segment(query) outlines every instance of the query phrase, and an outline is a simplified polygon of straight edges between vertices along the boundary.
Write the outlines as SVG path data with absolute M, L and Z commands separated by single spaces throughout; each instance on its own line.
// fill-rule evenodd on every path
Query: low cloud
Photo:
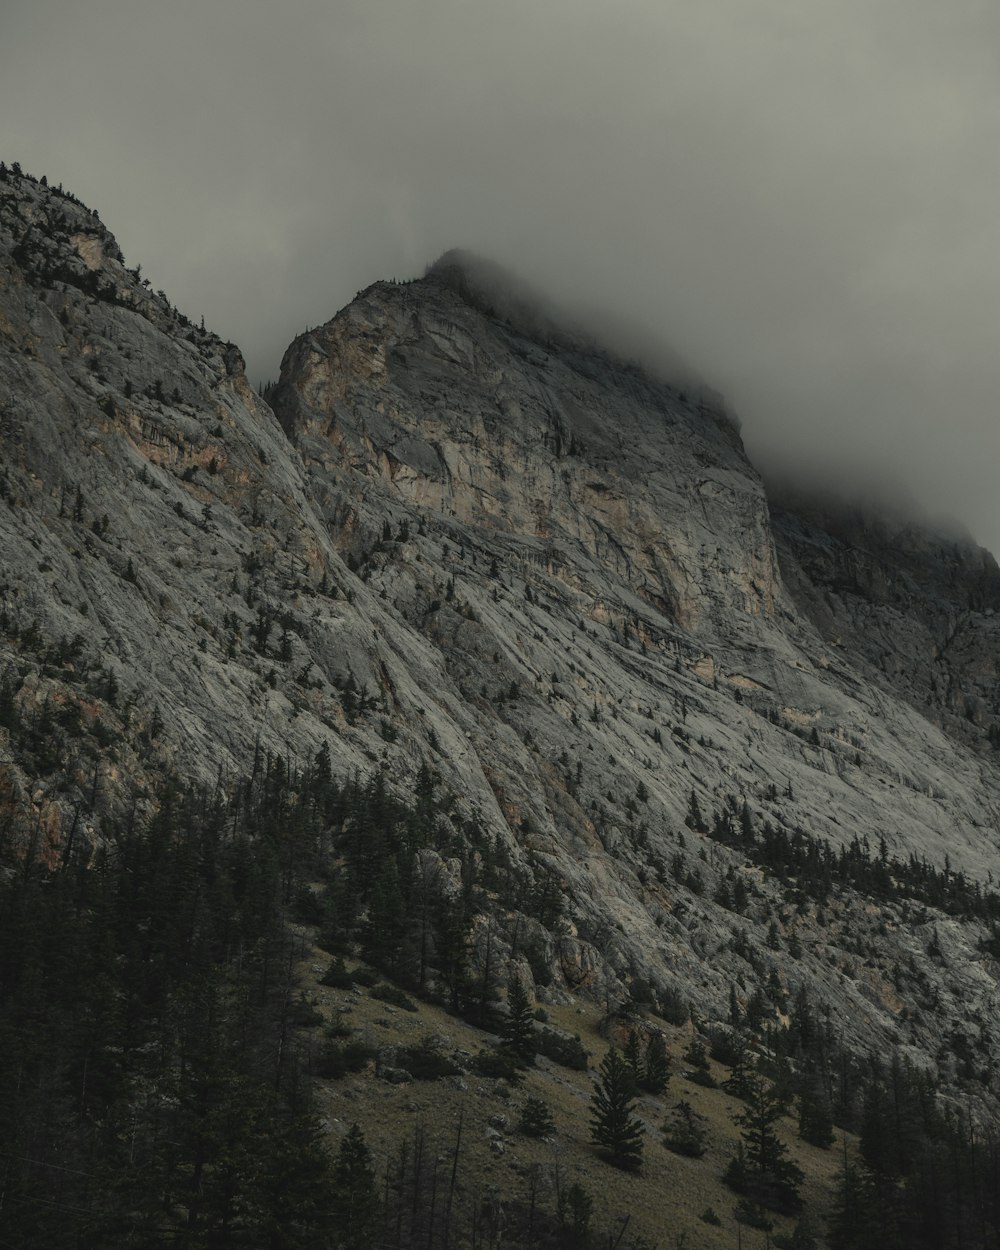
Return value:
M 802 465 L 832 481 L 893 480 L 933 512 L 955 515 L 992 549 L 1000 551 L 1000 512 L 994 481 L 1000 432 L 996 418 L 1000 245 L 996 154 L 1000 149 L 999 10 L 966 0 L 945 7 L 927 1 L 705 0 L 477 4 L 462 0 L 291 0 L 280 8 L 255 0 L 162 3 L 14 1 L 5 8 L 0 66 L 1 155 L 64 184 L 99 211 L 135 263 L 182 308 L 242 344 L 254 381 L 272 376 L 292 335 L 328 317 L 376 277 L 412 277 L 447 248 L 462 245 L 513 269 L 562 304 L 596 309 L 664 344 L 727 396 L 756 460 L 794 472 Z

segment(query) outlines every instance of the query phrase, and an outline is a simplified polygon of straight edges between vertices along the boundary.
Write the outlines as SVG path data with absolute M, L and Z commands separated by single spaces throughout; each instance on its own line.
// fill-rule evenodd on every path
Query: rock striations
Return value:
M 458 258 L 410 284 L 375 283 L 326 324 L 297 337 L 265 402 L 248 386 L 238 350 L 190 322 L 124 264 L 112 237 L 92 213 L 64 193 L 9 170 L 0 185 L 1 676 L 7 715 L 41 727 L 33 754 L 0 737 L 0 792 L 7 836 L 52 859 L 91 852 L 116 814 L 151 803 L 154 783 L 168 773 L 224 790 L 268 753 L 301 762 L 327 744 L 338 775 L 385 773 L 402 788 L 428 763 L 455 798 L 455 829 L 476 827 L 529 872 L 558 880 L 566 900 L 565 919 L 550 932 L 532 917 L 540 995 L 585 989 L 604 1000 L 642 982 L 716 1021 L 763 993 L 778 1014 L 802 990 L 826 1004 L 842 1035 L 861 1048 L 902 1051 L 954 1084 L 960 1075 L 945 1040 L 956 1027 L 973 1043 L 977 1073 L 1000 1063 L 998 967 L 982 921 L 844 891 L 822 909 L 738 847 L 732 829 L 770 827 L 846 849 L 857 838 L 886 860 L 916 857 L 986 890 L 1000 868 L 1000 773 L 994 756 L 1000 575 L 992 558 L 972 545 L 786 498 L 772 505 L 725 410 L 488 295 Z

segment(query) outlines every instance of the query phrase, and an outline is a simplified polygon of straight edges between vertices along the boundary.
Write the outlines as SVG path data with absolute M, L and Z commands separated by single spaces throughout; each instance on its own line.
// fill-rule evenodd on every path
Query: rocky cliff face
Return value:
M 786 490 L 775 492 L 772 501 L 772 521 L 785 584 L 798 607 L 829 644 L 851 655 L 852 663 L 875 685 L 886 686 L 957 739 L 974 745 L 997 744 L 997 657 L 1000 640 L 1000 572 L 993 557 L 960 535 L 937 534 L 906 520 L 847 508 L 833 500 L 803 499 Z
M 713 831 L 740 819 L 846 846 L 857 836 L 903 860 L 916 855 L 986 884 L 996 870 L 1000 777 L 988 739 L 996 704 L 996 567 L 988 556 L 913 530 L 876 532 L 795 506 L 773 507 L 726 414 L 580 340 L 493 310 L 454 265 L 408 285 L 379 283 L 289 348 L 268 406 L 247 387 L 238 351 L 189 323 L 124 266 L 111 235 L 82 205 L 11 173 L 0 185 L 3 607 L 0 672 L 15 717 L 42 730 L 0 754 L 7 828 L 25 844 L 41 840 L 52 858 L 101 839 L 103 826 L 167 771 L 224 788 L 266 751 L 304 760 L 326 743 L 338 773 L 385 771 L 404 790 L 427 761 L 455 797 L 455 824 L 495 838 L 527 872 L 555 876 L 567 900 L 567 923 L 550 933 L 528 917 L 556 996 L 577 988 L 612 997 L 640 977 L 714 1020 L 766 990 L 774 1010 L 802 989 L 827 1004 L 843 1035 L 862 1047 L 895 1047 L 955 1078 L 945 1038 L 956 1025 L 974 1040 L 984 1071 L 1000 1058 L 987 1024 L 998 1008 L 997 964 L 980 950 L 982 923 L 849 892 L 819 908 Z M 736 883 L 751 901 L 733 909 Z
M 683 394 L 602 353 L 569 343 L 552 347 L 488 316 L 437 272 L 419 284 L 374 286 L 328 324 L 297 340 L 286 356 L 274 406 L 314 475 L 356 494 L 440 519 L 447 525 L 508 537 L 573 581 L 588 566 L 598 580 L 610 576 L 669 621 L 690 632 L 726 636 L 747 617 L 774 614 L 778 575 L 763 489 L 724 414 L 690 404 Z

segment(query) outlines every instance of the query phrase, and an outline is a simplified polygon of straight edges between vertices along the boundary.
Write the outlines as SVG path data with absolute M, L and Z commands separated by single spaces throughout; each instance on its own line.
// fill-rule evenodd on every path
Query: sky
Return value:
M 952 518 L 1000 554 L 1000 425 L 996 412 L 1000 387 L 1000 6 L 985 0 L 539 0 L 197 0 L 3 0 L 0 10 L 0 157 L 62 184 L 99 212 L 126 254 L 174 303 L 244 349 L 251 382 L 272 378 L 293 335 L 328 318 L 374 279 L 417 276 L 441 251 L 462 246 L 497 260 L 555 299 L 634 323 L 686 360 L 727 399 L 757 464 L 855 489 L 905 496 L 931 518 Z

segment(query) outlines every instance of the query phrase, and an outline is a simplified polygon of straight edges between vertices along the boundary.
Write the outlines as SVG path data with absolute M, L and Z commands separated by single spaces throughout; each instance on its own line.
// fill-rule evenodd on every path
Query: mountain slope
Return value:
M 433 273 L 414 285 L 376 284 L 328 324 L 300 337 L 288 351 L 272 403 L 302 458 L 338 546 L 370 588 L 437 649 L 452 681 L 441 696 L 451 723 L 438 726 L 462 793 L 480 798 L 485 773 L 517 845 L 540 852 L 566 881 L 584 931 L 597 935 L 604 959 L 619 976 L 672 970 L 718 1014 L 741 962 L 720 952 L 728 935 L 726 914 L 657 878 L 676 852 L 693 793 L 704 815 L 745 802 L 760 819 L 844 846 L 855 836 L 884 840 L 890 854 L 923 856 L 984 877 L 995 861 L 996 775 L 993 761 L 918 711 L 914 689 L 880 677 L 866 649 L 832 645 L 810 603 L 821 591 L 798 567 L 794 598 L 781 576 L 763 488 L 728 420 L 604 354 L 527 335 L 489 315 L 448 277 Z M 883 984 L 852 986 L 817 967 L 792 972 L 790 984 L 813 978 L 836 1000 L 858 1039 L 904 1040 Z M 942 571 L 912 608 L 914 647 L 926 648 L 955 610 L 942 591 L 951 579 Z M 955 666 L 951 685 L 995 699 L 989 673 Z M 699 870 L 710 895 L 733 863 L 716 847 Z M 996 565 L 983 554 L 969 558 L 989 587 Z M 942 553 L 929 542 L 923 560 L 935 570 Z M 855 639 L 865 631 L 858 607 L 851 618 Z M 790 546 L 781 530 L 784 564 L 792 569 Z M 974 996 L 995 992 L 987 974 Z
M 289 776 L 323 752 L 337 778 L 382 776 L 404 797 L 433 778 L 452 841 L 425 853 L 456 893 L 471 862 L 494 872 L 467 935 L 472 963 L 513 961 L 544 1001 L 586 993 L 607 1006 L 647 996 L 675 1017 L 780 1030 L 803 994 L 822 1009 L 847 1053 L 905 1054 L 956 1096 L 994 1107 L 998 970 L 993 932 L 1000 776 L 989 738 L 998 695 L 994 651 L 998 571 L 990 556 L 916 530 L 867 529 L 800 503 L 770 501 L 726 412 L 541 321 L 495 306 L 467 271 L 450 264 L 411 284 L 375 283 L 328 323 L 295 339 L 267 404 L 247 386 L 239 351 L 190 323 L 127 268 L 105 227 L 71 197 L 8 170 L 0 181 L 0 384 L 2 388 L 0 790 L 9 842 L 54 864 L 88 856 L 133 809 L 153 811 L 156 787 L 170 774 L 233 798 L 241 779 L 280 759 Z M 541 909 L 532 901 L 555 890 L 561 905 Z

